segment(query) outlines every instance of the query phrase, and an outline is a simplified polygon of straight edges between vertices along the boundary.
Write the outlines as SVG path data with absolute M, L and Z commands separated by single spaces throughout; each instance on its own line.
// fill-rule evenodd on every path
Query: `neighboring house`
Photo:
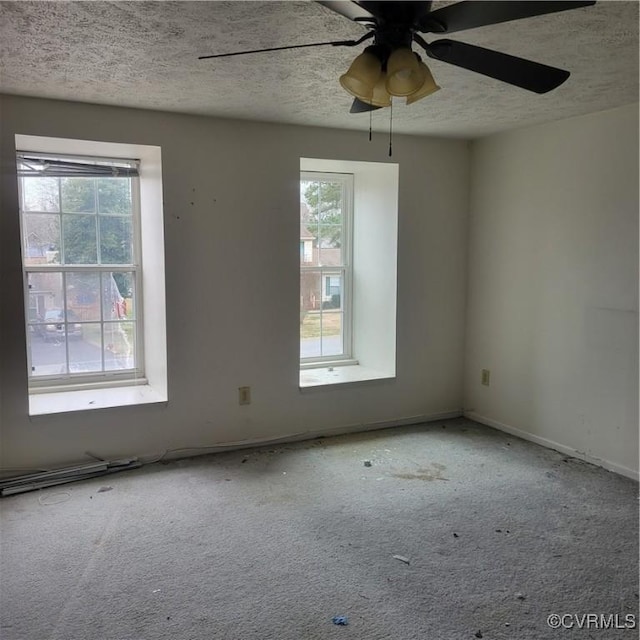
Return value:
M 30 321 L 34 322 L 42 320 L 45 316 L 46 311 L 50 308 L 59 307 L 61 303 L 60 287 L 55 274 L 40 273 L 31 277 L 29 284 L 28 316 Z M 59 253 L 51 248 L 50 242 L 42 240 L 38 234 L 31 232 L 28 236 L 25 249 L 26 255 L 30 265 L 48 264 L 54 261 Z
M 337 267 L 341 265 L 341 248 L 319 248 L 317 239 L 302 222 L 300 228 L 300 251 L 301 267 L 323 267 L 322 271 L 301 271 L 301 290 L 300 299 L 302 312 L 318 310 L 322 308 L 340 307 L 341 290 L 341 269 L 327 271 L 326 267 Z M 301 207 L 305 206 L 301 202 Z
M 42 322 L 48 309 L 63 309 L 62 282 L 58 273 L 32 272 L 29 278 L 29 288 L 28 313 L 30 322 Z M 66 281 L 68 308 L 73 311 L 81 321 L 93 321 L 101 317 L 100 302 L 100 294 L 93 281 L 83 286 L 81 282 L 72 282 Z M 109 320 L 127 319 L 127 304 L 112 275 L 105 283 L 102 294 L 103 306 L 103 314 Z M 50 264 L 58 261 L 59 252 L 48 242 L 42 242 L 38 234 L 30 233 L 25 251 L 30 265 Z
M 300 256 L 301 264 L 306 264 L 308 265 L 313 264 L 313 246 L 316 239 L 310 232 L 302 222 L 300 228 Z

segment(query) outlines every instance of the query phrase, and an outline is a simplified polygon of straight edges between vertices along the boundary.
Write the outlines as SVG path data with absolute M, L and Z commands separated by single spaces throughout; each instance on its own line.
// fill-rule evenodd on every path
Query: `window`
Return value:
M 17 175 L 22 243 L 30 415 L 167 401 L 167 375 L 161 149 L 154 146 L 16 135 Z
M 353 174 L 302 172 L 300 186 L 301 203 L 300 222 L 301 271 L 300 276 L 300 357 L 302 365 L 315 366 L 329 362 L 344 363 L 352 360 L 351 347 L 351 298 L 350 294 L 352 281 L 351 258 L 352 250 L 351 241 L 353 190 Z
M 143 376 L 139 317 L 141 313 L 138 291 L 140 287 L 139 252 L 139 188 L 136 161 L 80 157 L 58 157 L 46 154 L 18 153 L 19 198 L 23 244 L 23 266 L 26 278 L 27 342 L 30 384 L 34 388 L 53 388 L 61 384 Z
M 399 168 L 397 164 L 311 158 L 300 158 L 300 260 L 300 360 L 299 383 L 301 390 L 357 382 L 393 379 L 396 375 L 397 253 Z

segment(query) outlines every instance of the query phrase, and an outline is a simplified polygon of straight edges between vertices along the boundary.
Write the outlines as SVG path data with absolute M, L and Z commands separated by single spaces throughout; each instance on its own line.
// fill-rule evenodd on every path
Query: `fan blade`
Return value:
M 373 21 L 374 19 L 371 13 L 354 2 L 343 0 L 326 1 L 318 0 L 318 4 L 322 5 L 334 12 L 351 20 L 364 22 L 367 21 Z
M 464 43 L 445 39 L 427 43 L 419 36 L 414 35 L 414 39 L 423 47 L 429 57 L 446 62 L 539 94 L 545 93 L 561 85 L 571 74 L 567 71 L 495 51 Z
M 357 40 L 330 41 L 325 42 L 284 46 L 242 51 L 229 53 L 200 56 L 198 58 L 199 60 L 215 58 L 220 58 L 259 53 L 311 47 L 326 46 L 355 46 L 360 44 L 364 41 L 373 37 L 375 33 L 372 31 L 365 34 L 364 36 Z
M 382 108 L 382 107 L 371 105 L 362 101 L 357 98 L 355 98 L 353 102 L 349 112 L 353 114 L 354 113 L 361 113 L 368 112 Z
M 514 0 L 504 1 L 467 0 L 435 10 L 422 20 L 419 30 L 428 33 L 448 33 L 525 18 L 584 7 L 595 5 L 595 0 L 589 1 L 536 1 L 532 0 L 518 1 Z

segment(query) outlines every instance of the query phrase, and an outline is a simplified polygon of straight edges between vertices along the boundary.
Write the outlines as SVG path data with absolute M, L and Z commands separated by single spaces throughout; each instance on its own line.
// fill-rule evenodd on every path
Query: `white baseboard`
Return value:
M 393 427 L 405 426 L 461 417 L 463 411 L 457 410 L 430 414 L 426 414 L 408 417 L 387 421 L 371 423 L 364 423 L 335 428 L 319 431 L 316 433 L 308 433 L 307 438 L 313 438 L 347 434 L 352 433 L 378 430 Z
M 472 420 L 542 446 L 552 449 L 614 472 L 637 481 L 640 479 L 639 472 L 625 466 L 581 452 L 571 447 L 561 444 L 549 439 L 538 436 L 486 417 L 472 411 L 465 411 L 464 416 Z
M 302 432 L 270 438 L 218 443 L 210 446 L 186 447 L 164 453 L 163 455 L 151 454 L 140 456 L 146 465 L 159 460 L 170 460 L 225 451 L 230 451 L 263 446 L 278 445 L 326 437 L 377 430 L 393 427 L 405 426 L 461 417 L 463 415 L 461 410 L 453 410 L 451 411 L 418 415 L 393 420 L 370 423 L 359 423 L 330 429 Z

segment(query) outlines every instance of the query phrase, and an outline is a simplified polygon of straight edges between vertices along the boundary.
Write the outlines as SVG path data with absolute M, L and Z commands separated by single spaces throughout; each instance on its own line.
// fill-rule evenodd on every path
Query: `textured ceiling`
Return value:
M 355 129 L 368 129 L 369 114 L 349 115 L 350 98 L 340 87 L 337 80 L 364 45 L 356 49 L 326 47 L 199 61 L 199 55 L 329 40 L 357 38 L 365 32 L 364 28 L 314 2 L 172 2 L 58 2 L 2 1 L 0 5 L 0 92 L 12 94 L 247 119 Z M 604 0 L 591 7 L 455 33 L 452 38 L 570 70 L 572 74 L 568 82 L 549 94 L 537 95 L 435 60 L 426 60 L 442 90 L 410 106 L 394 101 L 394 130 L 401 133 L 473 137 L 517 127 L 607 109 L 638 101 L 638 2 Z M 389 109 L 373 112 L 374 130 L 387 129 Z M 436 8 L 450 2 L 434 2 Z

